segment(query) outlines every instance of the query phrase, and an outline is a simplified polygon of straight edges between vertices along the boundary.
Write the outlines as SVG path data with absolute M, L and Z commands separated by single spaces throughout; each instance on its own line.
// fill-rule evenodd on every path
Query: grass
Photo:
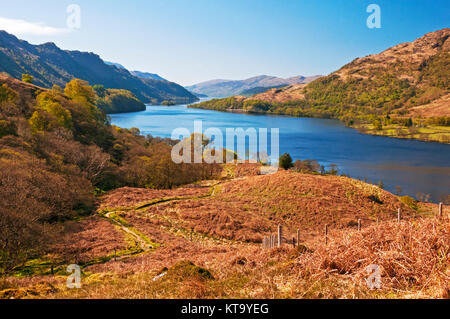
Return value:
M 276 299 L 297 298 L 448 298 L 450 290 L 449 281 L 449 222 L 427 218 L 411 222 L 387 222 L 368 227 L 361 232 L 351 231 L 334 232 L 328 245 L 321 243 L 315 245 L 314 249 L 302 250 L 295 250 L 286 245 L 282 248 L 262 251 L 259 247 L 248 247 L 240 250 L 235 258 L 220 258 L 207 266 L 195 256 L 193 261 L 182 259 L 167 267 L 139 272 L 88 274 L 83 280 L 83 290 L 69 290 L 56 285 L 58 291 L 46 295 L 52 298 L 236 298 L 272 298 Z M 367 274 L 366 267 L 371 264 L 377 264 L 381 270 L 381 289 L 370 290 L 366 284 Z M 162 277 L 155 279 L 159 274 L 166 274 Z
M 161 202 L 154 196 L 163 194 L 124 188 L 105 195 L 103 207 L 111 207 L 110 202 L 116 202 L 119 208 L 133 205 L 121 205 L 126 201 L 135 203 L 134 209 L 151 201 L 159 203 L 139 209 L 108 211 L 108 221 L 98 216 L 91 220 L 81 221 L 75 237 L 83 239 L 82 249 L 96 252 L 93 256 L 88 255 L 79 263 L 83 266 L 82 289 L 68 290 L 65 285 L 65 268 L 61 265 L 53 275 L 47 273 L 49 262 L 46 258 L 30 261 L 29 266 L 37 266 L 40 270 L 0 279 L 0 298 L 233 298 L 449 298 L 449 255 L 450 227 L 448 219 L 436 220 L 436 205 L 419 203 L 399 198 L 375 186 L 344 177 L 307 175 L 293 172 L 280 172 L 269 176 L 252 176 L 241 179 L 223 181 L 220 185 L 206 187 L 201 192 L 193 191 L 182 199 Z M 261 248 L 260 237 L 274 232 L 279 222 L 284 225 L 285 241 L 293 237 L 298 227 L 301 231 L 301 244 L 295 249 L 289 243 L 280 248 L 265 250 Z M 372 264 L 378 264 L 382 273 L 382 289 L 370 290 L 366 283 L 367 274 L 366 267 Z M 133 235 L 122 232 L 121 227 L 127 227 L 148 244 L 161 243 L 158 249 L 151 249 L 151 254 L 143 252 Z M 330 224 L 328 246 L 323 239 L 323 225 Z M 400 224 L 396 220 L 396 208 L 401 206 L 405 217 Z M 163 198 L 179 198 L 179 190 L 173 190 L 174 197 L 165 191 Z M 355 225 L 358 218 L 363 218 L 362 231 L 358 232 Z M 115 259 L 112 249 L 117 247 L 120 238 L 121 244 Z M 108 246 L 106 253 L 95 249 Z M 115 238 L 116 244 L 109 244 Z
M 420 127 L 406 128 L 402 126 L 393 125 L 383 126 L 382 130 L 378 130 L 371 124 L 362 124 L 355 127 L 357 129 L 362 132 L 367 134 L 391 137 L 407 139 L 416 139 L 424 141 L 446 143 L 450 143 L 450 127 L 446 126 L 434 126 Z

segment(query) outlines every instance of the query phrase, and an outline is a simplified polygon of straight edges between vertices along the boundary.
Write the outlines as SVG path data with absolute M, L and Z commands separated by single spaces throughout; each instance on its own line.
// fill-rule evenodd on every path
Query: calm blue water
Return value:
M 162 106 L 148 106 L 144 112 L 111 115 L 112 124 L 125 128 L 138 127 L 144 135 L 149 134 L 160 137 L 171 137 L 174 128 L 184 127 L 193 132 L 194 121 L 203 120 L 203 130 L 212 127 L 220 128 L 225 134 L 225 128 L 269 128 L 280 128 L 280 154 L 290 153 L 294 160 L 299 159 L 317 159 L 322 165 L 337 164 L 341 172 L 362 180 L 366 179 L 377 184 L 381 180 L 388 191 L 395 192 L 396 186 L 400 186 L 403 190 L 402 195 L 416 196 L 417 193 L 430 194 L 433 201 L 441 201 L 445 195 L 450 194 L 450 145 L 435 143 L 428 143 L 411 140 L 404 140 L 360 134 L 355 130 L 344 126 L 339 121 L 318 119 L 294 118 L 280 116 L 252 115 L 233 113 L 226 113 L 207 110 L 189 109 L 185 106 L 166 107 Z

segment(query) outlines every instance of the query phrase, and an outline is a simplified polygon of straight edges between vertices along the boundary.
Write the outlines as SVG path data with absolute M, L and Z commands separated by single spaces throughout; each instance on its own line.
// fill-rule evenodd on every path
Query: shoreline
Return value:
M 371 124 L 363 124 L 351 126 L 346 125 L 342 120 L 336 118 L 322 117 L 293 116 L 288 114 L 280 113 L 256 112 L 250 112 L 244 109 L 232 109 L 220 110 L 205 108 L 199 108 L 192 106 L 196 104 L 187 105 L 188 108 L 215 111 L 219 112 L 232 113 L 251 115 L 258 115 L 279 116 L 293 118 L 318 119 L 322 119 L 335 120 L 340 122 L 346 127 L 354 129 L 358 131 L 359 133 L 367 135 L 387 137 L 388 138 L 393 138 L 405 140 L 412 140 L 424 142 L 429 143 L 435 143 L 447 145 L 450 145 L 450 140 L 449 142 L 445 142 L 437 140 L 424 139 L 405 136 L 394 136 L 386 134 L 380 134 L 364 131 L 364 126 Z M 403 127 L 396 127 L 397 130 L 406 129 Z M 450 127 L 448 132 L 450 135 Z M 429 129 L 431 127 L 424 127 Z M 427 134 L 433 134 L 432 132 Z M 381 133 L 384 131 L 379 131 Z

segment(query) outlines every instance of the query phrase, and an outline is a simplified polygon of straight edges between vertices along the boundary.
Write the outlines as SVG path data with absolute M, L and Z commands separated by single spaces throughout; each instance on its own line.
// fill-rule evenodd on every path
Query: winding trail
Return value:
M 155 247 L 147 243 L 147 240 L 140 234 L 128 226 L 121 223 L 112 217 L 111 216 L 116 212 L 109 212 L 104 216 L 108 219 L 114 224 L 118 226 L 122 231 L 131 235 L 135 241 L 139 244 L 139 248 L 144 252 L 151 250 Z M 126 255 L 122 255 L 121 258 L 122 258 Z
M 132 236 L 138 246 L 137 252 L 135 251 L 124 253 L 119 252 L 119 256 L 114 257 L 115 260 L 120 260 L 134 256 L 138 253 L 146 253 L 152 251 L 157 248 L 160 244 L 151 244 L 148 239 L 144 235 L 137 231 L 132 227 L 130 227 L 122 217 L 118 218 L 115 216 L 120 216 L 119 214 L 125 210 L 119 208 L 116 210 L 112 210 L 105 214 L 102 214 L 103 217 L 107 219 L 113 224 L 119 227 L 123 232 Z M 135 211 L 144 209 L 153 206 L 164 203 L 186 200 L 195 199 L 203 199 L 210 198 L 214 197 L 217 193 L 217 189 L 222 183 L 218 182 L 213 185 L 210 193 L 206 195 L 194 197 L 179 197 L 153 200 L 152 202 L 144 204 L 128 209 L 128 210 Z

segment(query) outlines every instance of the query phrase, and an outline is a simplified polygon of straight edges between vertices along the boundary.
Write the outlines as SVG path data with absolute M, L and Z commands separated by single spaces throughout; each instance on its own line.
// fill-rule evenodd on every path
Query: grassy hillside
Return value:
M 165 100 L 172 100 L 178 103 L 191 103 L 199 100 L 180 85 L 175 83 L 147 78 L 142 78 L 132 75 L 128 70 L 108 65 L 97 55 L 93 53 L 60 50 L 54 43 L 47 43 L 40 45 L 34 45 L 18 39 L 14 36 L 0 30 L 0 72 L 4 72 L 17 79 L 21 79 L 23 74 L 31 75 L 35 84 L 47 88 L 57 85 L 63 87 L 75 77 L 87 81 L 92 85 L 102 85 L 109 89 L 124 89 L 130 91 L 145 103 L 158 103 Z
M 0 282 L 0 298 L 289 298 L 448 298 L 450 290 L 448 284 L 449 218 L 436 219 L 437 207 L 431 204 L 414 203 L 411 208 L 396 197 L 377 187 L 343 177 L 311 175 L 294 172 L 280 172 L 274 175 L 256 176 L 254 167 L 228 165 L 224 170 L 226 178 L 177 189 L 160 191 L 131 188 L 117 189 L 102 196 L 97 215 L 68 226 L 66 236 L 49 254 L 16 269 L 16 276 L 6 278 Z M 64 264 L 74 262 L 83 265 L 82 289 L 68 289 L 65 285 L 66 276 Z M 262 237 L 276 232 L 279 223 L 284 227 L 283 247 L 265 250 L 261 246 Z M 380 266 L 382 287 L 371 291 L 365 282 L 368 276 L 366 269 L 372 263 Z M 300 228 L 300 244 L 293 248 L 291 240 Z M 402 222 L 397 222 L 397 207 L 403 208 Z M 329 225 L 328 243 L 324 237 L 325 223 Z M 362 231 L 357 230 L 358 219 L 362 219 Z M 54 265 L 54 274 L 51 273 L 50 265 Z M 444 217 L 449 212 L 445 206 Z
M 448 102 L 450 91 L 450 29 L 443 29 L 426 35 L 413 42 L 401 44 L 376 55 L 357 59 L 330 75 L 316 80 L 307 85 L 296 85 L 272 90 L 249 98 L 235 97 L 219 100 L 212 100 L 193 105 L 191 107 L 225 111 L 233 109 L 240 109 L 247 112 L 278 114 L 283 114 L 300 117 L 336 118 L 367 133 L 408 138 L 414 138 L 449 143 L 450 136 L 447 128 L 450 124 L 450 108 Z

